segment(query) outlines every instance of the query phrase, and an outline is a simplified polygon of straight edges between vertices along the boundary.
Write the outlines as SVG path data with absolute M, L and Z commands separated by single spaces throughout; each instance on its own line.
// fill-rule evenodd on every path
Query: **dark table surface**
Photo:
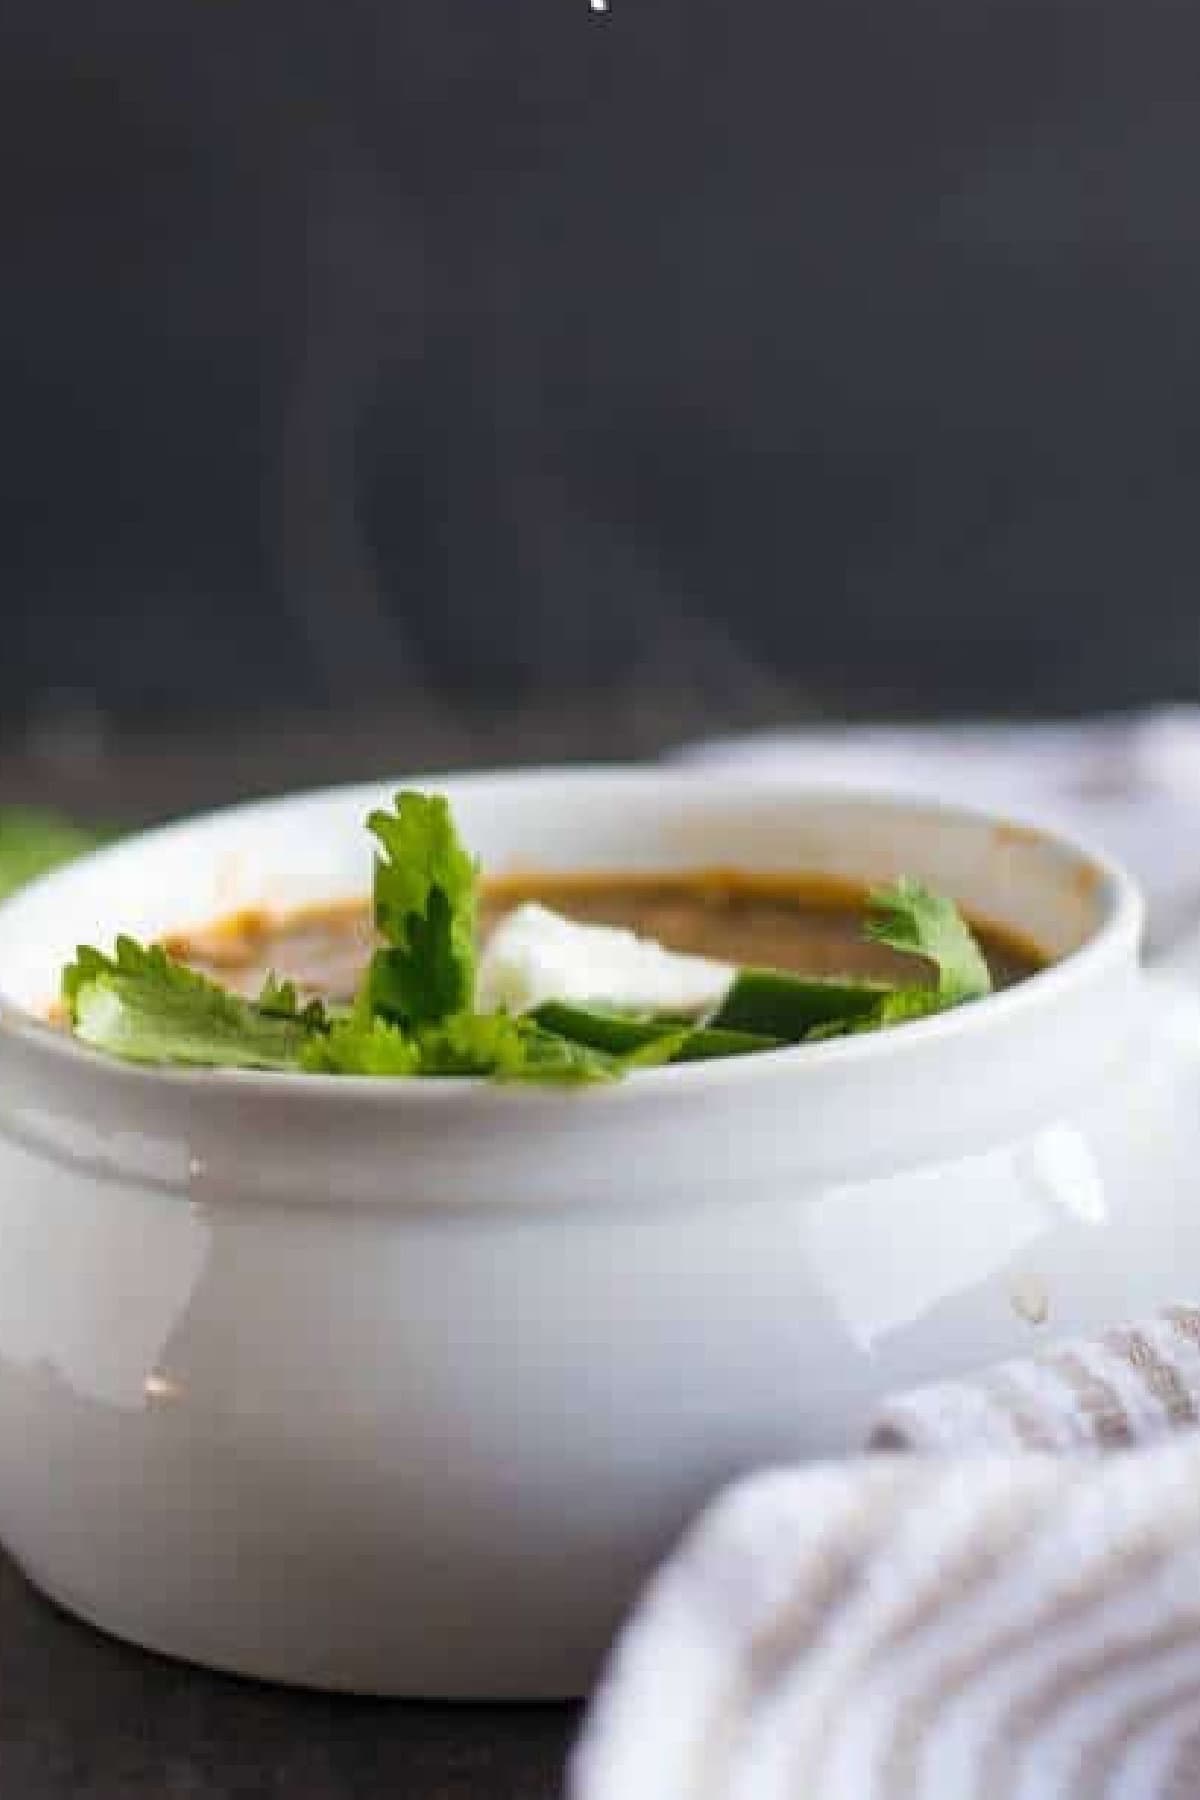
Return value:
M 385 1800 L 558 1800 L 564 1759 L 576 1722 L 576 1710 L 565 1706 L 475 1707 L 358 1700 L 293 1692 L 209 1674 L 128 1648 L 70 1619 L 41 1599 L 7 1560 L 0 1557 L 0 1794 L 10 1800 Z

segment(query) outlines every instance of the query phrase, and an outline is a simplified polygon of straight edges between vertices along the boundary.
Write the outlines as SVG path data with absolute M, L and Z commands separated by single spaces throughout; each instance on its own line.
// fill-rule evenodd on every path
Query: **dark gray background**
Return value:
M 1200 684 L 1200 106 L 1200 14 L 1183 0 L 617 0 L 601 15 L 584 0 L 109 0 L 6 0 L 0 66 L 0 467 L 0 731 L 93 715 L 148 721 L 449 704 L 461 710 L 687 688 L 716 725 L 752 710 L 1057 711 L 1192 695 Z

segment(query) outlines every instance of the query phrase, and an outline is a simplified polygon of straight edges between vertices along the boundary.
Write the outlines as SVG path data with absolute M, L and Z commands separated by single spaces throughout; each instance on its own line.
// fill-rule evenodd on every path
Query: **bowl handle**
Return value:
M 1193 987 L 1200 988 L 1200 921 L 1193 914 L 1184 926 L 1161 936 L 1150 935 L 1146 943 L 1144 957 L 1147 968 L 1159 975 L 1172 977 Z

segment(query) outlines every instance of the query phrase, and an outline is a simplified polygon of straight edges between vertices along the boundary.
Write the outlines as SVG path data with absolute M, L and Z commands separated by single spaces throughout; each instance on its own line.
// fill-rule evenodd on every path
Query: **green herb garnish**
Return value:
M 915 881 L 903 877 L 892 887 L 876 889 L 869 896 L 866 934 L 869 939 L 901 952 L 918 955 L 934 965 L 937 975 L 937 993 L 943 1006 L 983 997 L 992 991 L 991 977 L 984 955 L 961 914 L 950 900 L 931 892 Z
M 709 1023 L 719 1028 L 765 1035 L 782 1042 L 798 1043 L 835 1021 L 840 1027 L 853 1020 L 875 1018 L 880 1001 L 891 991 L 886 983 L 842 978 L 805 977 L 771 969 L 745 968 L 739 970 L 723 1003 Z
M 380 1018 L 363 1020 L 352 1018 L 337 1022 L 325 1033 L 314 1033 L 302 1049 L 300 1060 L 304 1072 L 317 1073 L 397 1077 L 419 1073 L 420 1059 L 417 1046 L 401 1027 Z
M 646 1045 L 627 1055 L 613 1055 L 542 1027 L 534 1018 L 462 1013 L 411 1034 L 386 1020 L 357 1018 L 336 1023 L 325 1033 L 314 1035 L 303 1051 L 301 1062 L 307 1072 L 366 1076 L 486 1077 L 500 1081 L 573 1085 L 614 1080 L 632 1066 L 643 1066 L 651 1060 Z M 653 1048 L 663 1048 L 665 1061 L 681 1035 L 657 1032 Z
M 439 1021 L 472 1006 L 476 963 L 477 866 L 459 841 L 448 802 L 442 797 L 404 791 L 397 796 L 393 812 L 373 811 L 367 824 L 383 848 L 375 867 L 374 906 L 376 925 L 389 946 L 375 953 L 368 976 L 371 1013 L 405 1026 Z
M 63 994 L 77 1036 L 94 1047 L 133 1062 L 269 1070 L 299 1069 L 303 1050 L 315 1030 L 315 1016 L 280 1015 L 231 993 L 179 963 L 158 946 L 144 947 L 127 937 L 119 937 L 112 957 L 82 946 L 63 976 Z
M 934 967 L 936 984 L 884 988 L 867 1008 L 850 1008 L 842 1017 L 831 1017 L 809 1033 L 808 1042 L 877 1030 L 927 1017 L 940 1011 L 986 996 L 993 990 L 990 971 L 981 949 L 953 902 L 904 877 L 893 886 L 873 890 L 869 897 L 865 936 L 898 952 L 918 956 Z
M 312 999 L 302 1006 L 295 983 L 290 980 L 280 981 L 273 971 L 269 971 L 255 1003 L 257 1013 L 285 1019 L 296 1020 L 315 1030 L 323 1028 L 327 1022 L 327 1009 L 320 999 Z
M 739 970 L 723 1005 L 705 1022 L 653 1018 L 551 1002 L 524 1016 L 474 1011 L 478 868 L 458 838 L 448 803 L 441 797 L 402 791 L 391 811 L 375 811 L 367 822 L 380 846 L 374 873 L 374 915 L 385 944 L 374 954 L 353 1008 L 303 1002 L 294 983 L 269 974 L 256 1001 L 233 994 L 175 960 L 163 950 L 120 937 L 111 956 L 84 946 L 63 974 L 63 995 L 76 1035 L 100 1050 L 133 1062 L 393 1078 L 460 1077 L 567 1085 L 612 1081 L 634 1068 L 759 1052 L 779 1046 L 880 1029 L 978 998 L 992 989 L 987 962 L 953 903 L 906 879 L 870 895 L 866 936 L 932 966 L 933 984 L 807 978 L 773 970 Z
M 616 1057 L 628 1058 L 641 1052 L 650 1055 L 670 1038 L 669 1054 L 660 1058 L 674 1062 L 690 1062 L 749 1054 L 781 1047 L 781 1037 L 712 1026 L 695 1026 L 684 1020 L 675 1025 L 660 1018 L 648 1018 L 557 1002 L 543 1003 L 532 1016 L 548 1031 Z
M 504 1081 L 539 1081 L 570 1085 L 611 1080 L 622 1072 L 620 1060 L 541 1028 L 533 1018 L 497 1014 L 483 1015 L 463 1014 L 421 1034 L 421 1072 L 432 1075 L 483 1075 Z
M 935 985 L 893 986 L 886 982 L 805 977 L 768 969 L 741 969 L 710 1025 L 768 1035 L 790 1043 L 814 1042 L 881 1029 L 920 1018 L 990 993 L 991 974 L 980 947 L 953 902 L 905 878 L 893 886 L 872 890 L 864 932 L 868 939 L 933 965 Z

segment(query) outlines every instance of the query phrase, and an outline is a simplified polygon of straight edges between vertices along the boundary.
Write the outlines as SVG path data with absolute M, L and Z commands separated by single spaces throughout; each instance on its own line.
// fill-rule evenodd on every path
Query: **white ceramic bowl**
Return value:
M 1094 1327 L 1200 1289 L 1200 1005 L 1138 971 L 1139 900 L 1126 876 L 1070 844 L 960 811 L 652 771 L 523 772 L 437 780 L 487 867 L 661 869 L 721 863 L 885 879 L 911 871 L 985 916 L 1028 932 L 1062 961 L 1000 997 L 892 1032 L 736 1061 L 644 1072 L 611 1089 L 572 1091 L 139 1070 L 102 1059 L 31 1021 L 76 942 L 189 925 L 245 904 L 289 905 L 365 891 L 371 854 L 361 821 L 383 789 L 344 790 L 238 809 L 136 838 L 39 882 L 0 909 L 0 1537 L 36 1583 L 70 1609 L 137 1643 L 233 1670 L 314 1685 L 411 1695 L 539 1697 L 580 1692 L 639 1581 L 702 1501 L 740 1470 L 857 1447 L 870 1409 L 886 1390 L 1032 1348 L 1048 1335 Z

